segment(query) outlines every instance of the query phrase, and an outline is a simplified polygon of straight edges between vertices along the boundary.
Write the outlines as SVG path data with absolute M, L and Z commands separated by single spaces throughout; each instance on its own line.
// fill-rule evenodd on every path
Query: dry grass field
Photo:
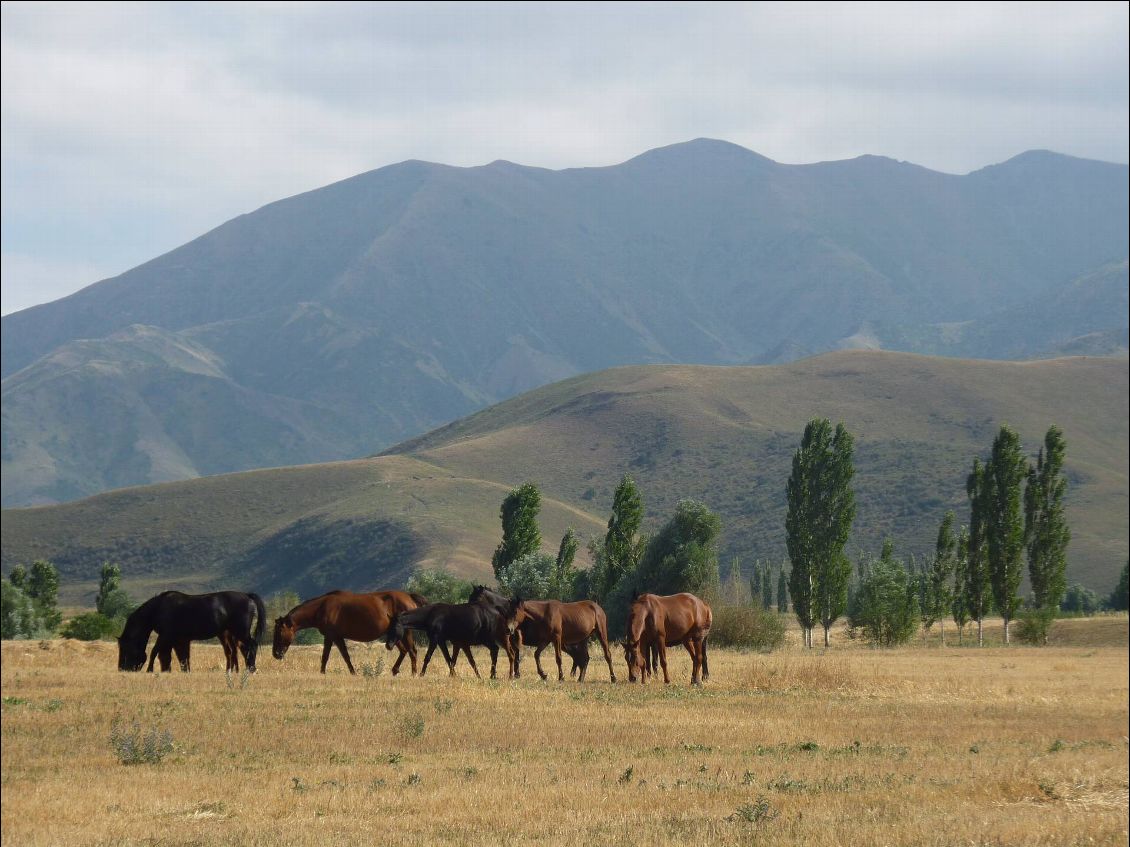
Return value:
M 218 646 L 195 646 L 192 674 L 119 674 L 111 643 L 4 642 L 2 646 L 2 836 L 4 845 L 561 844 L 960 845 L 1127 844 L 1128 749 L 1127 618 L 1058 623 L 1055 647 L 868 649 L 846 643 L 810 655 L 793 645 L 770 655 L 712 651 L 713 679 L 700 690 L 688 688 L 689 662 L 684 652 L 673 661 L 673 685 L 611 685 L 595 656 L 588 683 L 479 682 L 462 663 L 459 676 L 390 677 L 391 656 L 381 647 L 354 646 L 358 676 L 349 677 L 336 655 L 325 678 L 316 673 L 320 648 L 294 648 L 281 664 L 264 651 L 258 675 L 226 681 Z M 109 739 L 114 725 L 127 734 L 137 727 L 171 732 L 173 749 L 158 763 L 122 764 Z

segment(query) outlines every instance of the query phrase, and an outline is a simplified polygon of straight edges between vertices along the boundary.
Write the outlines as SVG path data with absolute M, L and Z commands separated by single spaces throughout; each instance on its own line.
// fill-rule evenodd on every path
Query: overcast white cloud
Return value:
M 500 158 L 547 167 L 612 164 L 654 147 L 705 135 L 734 141 L 782 162 L 807 162 L 876 153 L 951 172 L 966 172 L 1034 147 L 1126 163 L 1128 142 L 1128 4 L 1015 4 L 647 5 L 387 4 L 4 4 L 2 8 L 2 231 L 3 313 L 50 300 L 150 258 L 264 203 L 409 157 L 470 166 Z

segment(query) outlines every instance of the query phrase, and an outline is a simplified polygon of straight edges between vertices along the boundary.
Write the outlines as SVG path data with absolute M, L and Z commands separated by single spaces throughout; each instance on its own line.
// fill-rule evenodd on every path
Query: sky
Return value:
M 272 201 L 408 158 L 470 167 L 500 159 L 549 168 L 616 164 L 646 150 L 699 137 L 724 138 L 781 162 L 800 163 L 878 154 L 952 173 L 965 173 L 1034 148 L 1123 163 L 1128 161 L 1128 3 L 821 4 L 330 4 L 326 3 L 86 4 L 4 2 L 1 7 L 0 313 L 53 300 L 162 254 L 230 219 Z

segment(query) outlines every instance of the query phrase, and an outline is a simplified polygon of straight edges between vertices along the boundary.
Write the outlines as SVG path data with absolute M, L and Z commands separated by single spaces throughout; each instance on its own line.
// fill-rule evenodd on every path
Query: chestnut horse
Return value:
M 540 655 L 547 646 L 553 644 L 559 675 L 559 681 L 563 681 L 562 652 L 568 646 L 580 646 L 587 652 L 587 642 L 594 634 L 600 642 L 609 668 L 611 682 L 616 682 L 607 636 L 607 620 L 604 610 L 595 602 L 588 600 L 567 603 L 555 600 L 535 601 L 520 601 L 514 620 L 516 627 L 516 651 L 525 643 L 535 648 L 534 657 L 539 676 L 544 680 L 548 677 L 540 663 Z M 588 661 L 579 662 L 573 651 L 568 651 L 574 657 L 574 667 L 580 667 L 580 682 L 584 682 Z M 517 666 L 515 675 L 519 676 Z
M 396 590 L 381 591 L 361 594 L 337 590 L 303 602 L 275 621 L 273 643 L 273 654 L 276 659 L 282 659 L 298 631 L 308 628 L 317 628 L 324 638 L 320 672 L 325 673 L 328 660 L 333 646 L 337 646 L 351 674 L 355 674 L 345 643 L 346 639 L 363 642 L 371 642 L 385 635 L 394 616 L 426 604 L 425 597 Z M 411 658 L 412 675 L 416 675 L 417 655 L 410 632 L 395 642 L 401 653 L 392 668 L 392 675 L 397 674 L 406 654 Z
M 712 611 L 704 601 L 689 592 L 667 596 L 644 594 L 637 596 L 629 608 L 626 637 L 623 644 L 631 682 L 645 682 L 647 656 L 652 649 L 657 650 L 664 677 L 664 682 L 669 684 L 666 647 L 682 643 L 692 658 L 692 685 L 699 685 L 701 680 L 709 679 L 706 642 L 712 622 Z

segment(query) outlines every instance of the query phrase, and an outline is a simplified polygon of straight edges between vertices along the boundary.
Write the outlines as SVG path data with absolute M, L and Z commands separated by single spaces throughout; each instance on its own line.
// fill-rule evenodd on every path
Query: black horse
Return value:
M 227 671 L 238 670 L 238 654 L 242 651 L 249 671 L 254 673 L 258 642 L 263 636 L 266 624 L 266 611 L 262 600 L 257 594 L 228 591 L 198 595 L 191 595 L 176 591 L 166 591 L 146 601 L 129 616 L 118 639 L 119 651 L 118 668 L 124 671 L 140 671 L 145 662 L 147 645 L 151 633 L 156 631 L 157 639 L 149 658 L 147 671 L 152 672 L 155 660 L 159 658 L 162 672 L 171 670 L 171 653 L 175 652 L 183 671 L 189 671 L 190 641 L 218 637 L 224 649 Z M 252 630 L 252 618 L 256 618 L 254 634 Z
M 505 650 L 509 663 L 510 676 L 514 674 L 514 657 L 508 624 L 513 619 L 517 606 L 516 602 L 504 609 L 477 603 L 452 604 L 437 603 L 400 613 L 393 617 L 385 637 L 386 648 L 390 650 L 410 630 L 424 631 L 428 636 L 429 645 L 420 675 L 425 675 L 431 657 L 437 646 L 441 649 L 449 668 L 450 674 L 454 675 L 455 661 L 447 646 L 448 641 L 452 642 L 454 656 L 463 649 L 476 675 L 481 678 L 470 649 L 474 645 L 486 646 L 490 651 L 492 662 L 491 678 L 495 678 L 498 650 L 500 646 Z

